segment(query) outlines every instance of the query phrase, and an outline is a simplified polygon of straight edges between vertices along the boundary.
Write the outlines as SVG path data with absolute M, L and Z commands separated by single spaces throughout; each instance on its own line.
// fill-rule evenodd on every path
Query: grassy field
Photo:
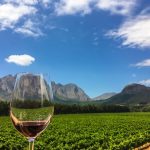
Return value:
M 90 114 L 68 115 L 58 115 L 54 117 L 52 122 L 46 130 L 41 135 L 35 142 L 35 150 L 129 150 L 141 145 L 146 142 L 150 140 L 150 113 L 121 113 L 119 114 Z M 0 117 L 0 150 L 22 150 L 27 148 L 28 144 L 27 140 L 15 130 L 9 118 L 10 117 Z

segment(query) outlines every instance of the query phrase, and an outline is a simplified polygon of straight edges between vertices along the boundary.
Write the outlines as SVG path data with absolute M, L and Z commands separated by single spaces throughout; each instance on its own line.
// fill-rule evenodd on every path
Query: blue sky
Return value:
M 75 83 L 85 91 L 90 97 L 94 97 L 106 92 L 119 92 L 126 85 L 132 83 L 139 83 L 150 86 L 150 49 L 150 2 L 146 0 L 82 0 L 78 1 L 72 0 L 15 0 L 2 0 L 0 4 L 0 49 L 1 53 L 0 58 L 1 77 L 8 74 L 15 74 L 19 72 L 23 72 L 48 73 L 55 82 L 64 84 L 69 83 Z

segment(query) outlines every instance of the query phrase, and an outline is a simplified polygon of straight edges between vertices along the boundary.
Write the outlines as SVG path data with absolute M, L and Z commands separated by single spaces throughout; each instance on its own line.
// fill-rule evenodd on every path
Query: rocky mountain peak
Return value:
M 59 83 L 60 84 L 56 84 L 53 80 L 52 85 L 53 92 L 55 97 L 61 98 L 63 100 L 71 100 L 86 101 L 90 99 L 81 88 L 80 88 L 76 85 L 71 83 L 69 84 L 63 85 Z M 0 78 L 0 100 L 10 100 L 11 98 L 11 94 L 14 88 L 14 87 L 16 76 L 8 75 L 7 76 Z M 28 76 L 28 81 L 26 78 L 24 79 L 25 85 L 28 84 L 29 81 L 32 82 L 33 86 L 37 86 L 38 87 L 40 85 L 37 85 L 36 80 L 37 80 L 34 76 L 30 75 L 30 79 Z M 37 95 L 38 92 L 31 86 L 30 89 L 31 94 L 33 95 Z M 29 90 L 25 90 L 28 91 L 29 91 Z M 29 92 L 28 93 L 29 95 Z
M 11 75 L 8 75 L 2 78 L 0 78 L 0 99 L 4 100 L 5 99 L 10 99 L 12 91 L 14 87 L 15 81 L 15 77 Z
M 73 100 L 85 101 L 90 100 L 89 96 L 87 96 L 83 90 L 76 85 L 71 83 L 65 85 L 59 84 L 54 83 L 56 82 L 52 82 L 52 86 L 53 90 L 55 96 L 63 99 L 66 100 L 66 99 Z
M 130 94 L 134 94 L 142 92 L 148 92 L 146 91 L 150 90 L 149 88 L 143 85 L 138 84 L 134 83 L 134 84 L 127 85 L 122 91 L 122 93 Z

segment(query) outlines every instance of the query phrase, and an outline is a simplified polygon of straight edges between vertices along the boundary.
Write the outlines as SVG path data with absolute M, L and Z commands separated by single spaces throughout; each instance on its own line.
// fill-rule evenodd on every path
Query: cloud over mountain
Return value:
M 139 85 L 140 84 L 147 86 L 150 86 L 150 79 L 145 80 L 139 81 Z

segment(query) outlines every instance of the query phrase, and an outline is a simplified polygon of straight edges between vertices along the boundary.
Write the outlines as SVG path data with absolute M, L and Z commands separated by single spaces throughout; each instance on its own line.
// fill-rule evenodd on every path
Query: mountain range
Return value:
M 67 100 L 82 101 L 89 101 L 90 99 L 90 98 L 81 88 L 76 85 L 71 83 L 69 84 L 64 85 L 60 84 L 56 84 L 53 80 L 52 85 L 52 89 L 54 96 L 62 100 Z
M 108 99 L 107 100 L 105 103 L 106 104 L 112 104 L 129 105 L 135 105 L 139 104 L 137 105 L 146 104 L 150 104 L 150 87 L 147 87 L 143 85 L 137 84 L 131 84 L 129 85 L 128 85 L 119 93 L 115 95 Z
M 76 85 L 72 83 L 64 85 L 63 85 L 59 83 L 58 84 L 53 81 L 52 84 L 52 88 L 54 96 L 56 101 L 73 102 L 80 102 L 84 103 L 85 102 L 90 104 L 91 102 L 97 104 L 109 104 L 130 105 L 145 104 L 149 104 L 150 102 L 150 87 L 147 87 L 143 85 L 137 84 L 132 84 L 125 86 L 121 92 L 119 93 L 105 93 L 93 99 L 88 96 L 81 88 Z M 16 76 L 8 75 L 7 76 L 0 78 L 0 100 L 5 100 L 9 101 L 11 98 L 11 94 L 13 90 L 15 82 Z
M 1 78 L 0 79 L 0 99 L 3 100 L 10 100 L 12 91 L 13 91 L 14 86 L 15 82 L 16 76 L 9 75 Z
M 105 100 L 112 97 L 113 96 L 117 94 L 118 93 L 112 92 L 110 93 L 105 93 L 101 95 L 91 99 L 95 100 Z
M 75 101 L 89 101 L 90 99 L 90 98 L 81 88 L 76 85 L 71 83 L 69 84 L 64 85 L 60 84 L 56 84 L 53 80 L 52 85 L 52 90 L 55 98 L 57 99 L 66 101 L 66 100 Z M 8 75 L 7 76 L 0 78 L 0 100 L 8 100 L 8 102 L 11 98 L 11 94 L 13 90 L 16 78 L 16 76 Z M 35 78 L 31 78 L 31 75 L 30 77 L 32 81 Z M 36 90 L 32 89 L 30 90 L 34 91 Z

